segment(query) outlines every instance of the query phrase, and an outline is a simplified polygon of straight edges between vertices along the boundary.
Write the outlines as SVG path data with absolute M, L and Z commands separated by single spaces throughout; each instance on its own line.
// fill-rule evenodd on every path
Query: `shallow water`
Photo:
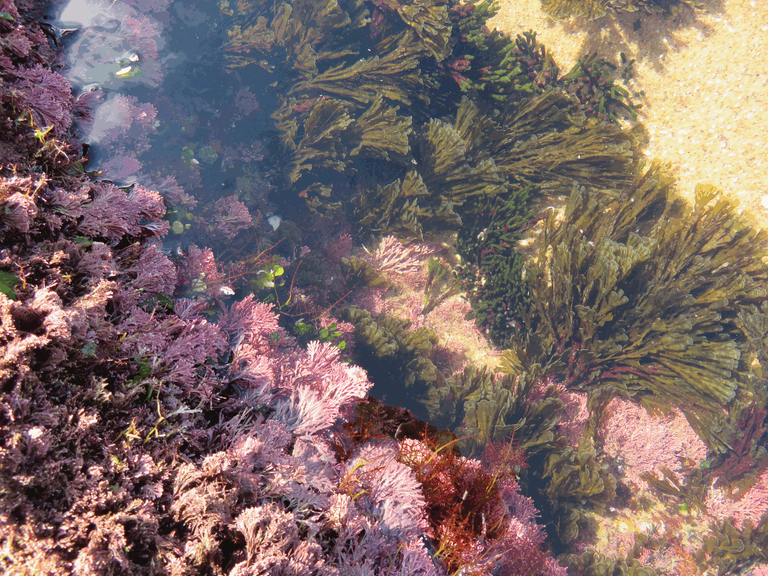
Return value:
M 190 244 L 213 245 L 221 255 L 231 247 L 205 225 L 199 225 L 207 206 L 224 197 L 236 196 L 259 219 L 258 237 L 239 237 L 236 243 L 241 261 L 261 251 L 265 243 L 275 244 L 285 266 L 314 251 L 319 269 L 328 260 L 334 241 L 353 230 L 343 218 L 358 207 L 363 188 L 392 182 L 423 162 L 425 151 L 417 148 L 390 164 L 375 154 L 346 171 L 318 163 L 318 167 L 302 168 L 296 181 L 286 185 L 285 175 L 292 154 L 279 141 L 281 135 L 269 113 L 279 108 L 283 89 L 298 81 L 300 70 L 281 76 L 256 65 L 228 69 L 223 47 L 230 41 L 226 31 L 232 24 L 214 2 L 120 2 L 86 3 L 79 0 L 69 4 L 57 17 L 62 25 L 78 24 L 80 31 L 66 42 L 64 74 L 77 89 L 99 97 L 91 121 L 80 125 L 82 139 L 90 145 L 88 169 L 120 185 L 140 184 L 163 193 L 171 209 L 172 234 L 165 247 L 186 249 Z M 631 404 L 613 404 L 604 436 L 615 472 L 624 474 L 624 466 L 632 466 L 631 481 L 642 484 L 641 473 L 678 465 L 677 473 L 708 461 L 705 448 L 678 411 L 661 425 Z M 408 319 L 410 332 L 449 325 L 433 342 L 447 376 L 461 368 L 462 359 L 455 359 L 474 345 L 471 323 L 463 324 L 461 297 L 451 292 L 430 317 L 420 312 L 420 302 L 429 296 L 425 257 L 420 257 L 421 270 L 412 277 L 386 270 L 385 255 L 368 258 L 389 279 L 390 292 L 379 293 L 369 287 L 341 296 L 354 304 Z M 601 517 L 598 541 L 606 551 L 615 543 L 605 541 L 632 528 L 655 538 L 670 537 L 653 517 L 653 504 L 641 512 L 627 508 Z M 315 185 L 333 186 L 333 197 L 348 202 L 329 224 L 306 212 L 304 199 L 328 197 L 324 192 L 310 192 Z M 374 387 L 374 393 L 391 404 L 407 406 L 426 419 L 428 414 L 418 402 L 411 404 L 409 387 L 401 382 L 389 390 Z M 456 111 L 447 102 L 460 91 L 455 87 L 427 107 L 414 107 L 413 119 L 425 130 L 427 112 L 437 118 Z M 447 262 L 455 237 L 439 228 L 432 236 L 424 234 L 432 252 Z M 586 419 L 584 399 L 573 393 L 564 432 L 571 425 L 578 436 Z M 387 382 L 401 378 L 403 370 L 379 359 L 371 379 Z M 647 443 L 624 433 L 629 422 L 636 424 L 636 435 L 648 434 Z M 337 278 L 318 281 L 335 298 Z M 754 505 L 768 510 L 767 496 L 758 493 Z M 699 522 L 680 511 L 680 522 L 687 526 Z M 710 508 L 727 497 L 712 490 Z M 764 488 L 765 472 L 761 467 L 755 490 Z M 366 257 L 361 249 L 348 244 L 347 251 Z M 290 227 L 297 228 L 298 240 L 288 239 Z M 521 322 L 509 317 L 509 326 L 517 330 Z M 652 453 L 657 448 L 671 451 L 663 457 Z M 349 63 L 358 57 L 346 55 L 338 60 Z M 629 447 L 634 451 L 630 458 L 620 452 Z M 375 44 L 361 37 L 360 45 Z M 311 270 L 320 278 L 324 270 Z M 294 266 L 294 281 L 300 267 Z

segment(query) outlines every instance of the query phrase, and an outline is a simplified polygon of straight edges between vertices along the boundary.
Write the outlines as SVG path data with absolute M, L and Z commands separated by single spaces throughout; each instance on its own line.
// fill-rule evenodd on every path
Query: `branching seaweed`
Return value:
M 533 219 L 531 213 L 531 199 L 535 191 L 533 186 L 513 188 L 505 198 L 499 197 L 481 198 L 472 202 L 468 209 L 469 214 L 457 236 L 457 251 L 464 261 L 458 272 L 469 294 L 478 326 L 488 329 L 489 336 L 502 346 L 516 331 L 519 316 L 529 307 L 528 289 L 523 276 L 523 257 L 513 249 L 524 229 Z
M 582 188 L 573 189 L 562 225 L 556 225 L 553 213 L 547 224 L 537 266 L 528 266 L 527 274 L 535 309 L 527 320 L 528 336 L 515 344 L 505 357 L 521 370 L 531 362 L 541 363 L 560 373 L 564 385 L 588 391 L 633 397 L 652 412 L 665 412 L 670 404 L 678 407 L 709 447 L 720 453 L 728 447 L 730 434 L 723 410 L 746 382 L 741 361 L 743 345 L 735 319 L 740 310 L 766 298 L 766 268 L 761 257 L 766 245 L 766 233 L 756 231 L 739 218 L 732 203 L 720 196 L 714 187 L 699 184 L 695 207 L 685 207 L 671 196 L 672 180 L 661 166 L 653 165 L 624 193 L 617 195 L 589 196 Z
M 416 330 L 408 330 L 410 323 L 384 313 L 375 317 L 369 312 L 352 305 L 344 311 L 343 317 L 355 326 L 357 346 L 361 353 L 357 359 L 360 364 L 365 367 L 379 388 L 388 394 L 388 400 L 403 395 L 412 400 L 422 398 L 430 387 L 441 383 L 444 378 L 430 358 L 432 349 L 437 341 L 435 333 L 430 329 L 423 327 Z
M 504 115 L 498 123 L 497 133 L 501 136 L 492 142 L 491 153 L 497 164 L 514 181 L 522 183 L 547 183 L 561 189 L 568 189 L 573 181 L 594 187 L 620 190 L 627 185 L 635 163 L 631 135 L 612 124 L 587 118 L 582 114 L 568 114 L 568 97 L 558 90 L 549 90 L 540 95 L 531 97 Z
M 683 7 L 698 8 L 703 6 L 702 2 L 695 0 L 542 0 L 542 7 L 547 14 L 558 19 L 567 19 L 575 16 L 591 19 L 600 18 L 610 11 L 619 12 L 644 12 L 648 14 L 658 13 L 663 14 L 676 15 Z

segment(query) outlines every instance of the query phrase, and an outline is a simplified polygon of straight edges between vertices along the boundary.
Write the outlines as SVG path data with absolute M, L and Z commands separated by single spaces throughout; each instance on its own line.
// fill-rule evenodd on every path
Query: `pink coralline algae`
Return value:
M 220 317 L 219 324 L 231 337 L 241 339 L 252 345 L 258 347 L 260 353 L 264 353 L 270 348 L 270 334 L 284 335 L 276 316 L 272 311 L 272 305 L 256 301 L 252 294 L 242 300 L 234 303 L 229 310 Z
M 156 109 L 149 103 L 139 103 L 137 97 L 117 94 L 100 106 L 93 115 L 93 126 L 87 138 L 89 142 L 105 146 L 114 145 L 118 142 L 123 146 L 130 141 L 130 148 L 139 152 L 146 150 L 149 146 L 148 136 L 155 131 L 154 125 L 157 113 Z
M 13 73 L 18 79 L 7 87 L 12 104 L 19 112 L 30 112 L 36 128 L 42 131 L 51 126 L 57 135 L 64 135 L 72 123 L 71 108 L 73 99 L 70 85 L 63 76 L 38 65 L 31 68 L 23 68 Z
M 37 215 L 38 211 L 33 198 L 26 194 L 20 192 L 16 192 L 0 201 L 0 225 L 4 225 L 9 229 L 24 233 L 28 233 Z
M 158 50 L 157 39 L 159 35 L 155 29 L 156 23 L 140 13 L 136 13 L 124 20 L 123 25 L 130 45 L 135 47 L 142 54 L 152 59 L 158 59 Z
M 119 182 L 125 182 L 130 180 L 132 176 L 141 170 L 142 164 L 133 153 L 128 153 L 118 152 L 109 159 L 99 165 L 99 169 L 106 176 Z
M 313 341 L 308 345 L 307 350 L 294 355 L 289 363 L 281 365 L 277 371 L 275 397 L 279 398 L 274 409 L 284 423 L 296 434 L 316 434 L 327 429 L 355 405 L 356 401 L 365 397 L 372 384 L 368 381 L 365 371 L 359 367 L 340 363 L 340 349 L 330 344 Z
M 212 238 L 222 237 L 228 240 L 232 240 L 242 231 L 253 227 L 253 220 L 246 206 L 234 195 L 221 198 L 217 200 L 206 210 L 205 225 L 207 231 Z
M 127 283 L 130 288 L 146 293 L 153 293 L 172 294 L 177 284 L 177 268 L 163 252 L 155 245 L 147 245 L 143 250 L 139 251 L 134 263 L 126 272 L 132 275 L 133 279 Z
M 106 159 L 99 162 L 99 168 L 108 177 L 120 182 L 126 182 L 142 168 L 142 164 L 137 157 L 150 148 L 149 137 L 155 130 L 156 109 L 150 103 L 139 103 L 136 97 L 116 94 L 98 107 L 81 129 L 86 125 L 90 127 L 86 140 L 99 146 L 100 152 Z
M 667 417 L 660 418 L 649 415 L 645 409 L 627 400 L 613 399 L 606 410 L 607 417 L 601 429 L 606 454 L 621 461 L 626 479 L 637 488 L 645 487 L 646 483 L 640 476 L 644 473 L 653 471 L 665 467 L 678 474 L 682 472 L 686 461 L 698 464 L 706 458 L 706 447 L 699 437 L 688 424 L 684 416 L 678 411 Z
M 716 518 L 732 517 L 734 521 L 734 526 L 742 530 L 748 520 L 753 526 L 757 526 L 762 516 L 768 508 L 768 470 L 764 470 L 754 479 L 754 484 L 739 494 L 730 494 L 727 490 L 713 486 L 709 489 L 705 503 L 707 512 Z
M 83 217 L 78 226 L 82 234 L 91 237 L 102 237 L 114 242 L 126 235 L 137 235 L 142 234 L 161 237 L 167 234 L 170 226 L 166 221 L 159 221 L 165 214 L 165 207 L 161 196 L 155 192 L 137 185 L 129 194 L 112 184 L 103 184 L 93 189 L 93 200 L 78 207 Z M 146 221 L 154 220 L 155 224 L 149 225 Z
M 174 176 L 167 176 L 156 180 L 147 177 L 147 187 L 154 190 L 158 191 L 170 205 L 183 207 L 188 210 L 196 208 L 197 202 L 193 196 L 186 193 L 183 187 L 181 187 Z
M 363 568 L 369 574 L 440 575 L 418 535 L 400 524 L 411 514 L 419 515 L 418 487 L 409 470 L 396 462 L 390 450 L 388 460 L 360 463 L 351 473 L 337 463 L 329 445 L 320 438 L 293 437 L 282 424 L 273 420 L 259 424 L 225 451 L 208 456 L 200 466 L 185 465 L 177 477 L 172 511 L 176 517 L 190 527 L 189 543 L 180 562 L 188 568 L 204 564 L 208 555 L 219 548 L 215 533 L 224 530 L 241 534 L 246 543 L 236 554 L 232 574 L 281 573 L 344 575 L 359 573 Z M 382 523 L 382 518 L 388 517 L 374 494 L 382 495 L 386 485 L 406 496 L 401 509 L 395 511 L 391 526 Z M 229 501 L 238 493 L 243 500 L 239 512 L 231 515 Z M 400 475 L 394 478 L 384 475 L 393 465 Z M 394 485 L 395 478 L 410 480 L 410 484 Z M 360 487 L 364 493 L 353 492 Z M 387 506 L 398 507 L 393 501 Z
M 187 250 L 178 272 L 179 282 L 176 291 L 177 295 L 197 296 L 205 294 L 216 297 L 226 293 L 231 289 L 224 275 L 220 270 L 215 260 L 212 250 L 208 248 L 201 249 L 193 244 Z
M 139 374 L 166 384 L 180 386 L 186 397 L 210 401 L 218 394 L 220 385 L 215 377 L 212 367 L 206 363 L 212 356 L 225 350 L 226 340 L 220 329 L 202 317 L 182 318 L 149 313 L 135 306 L 118 327 L 119 331 L 126 335 L 120 343 L 119 352 L 127 361 L 134 360 Z
M 427 529 L 428 525 L 426 518 L 426 502 L 420 484 L 411 468 L 397 460 L 400 449 L 396 441 L 386 441 L 360 446 L 345 464 L 344 475 L 345 489 L 351 494 L 363 494 L 360 503 L 364 512 L 377 518 L 386 531 L 417 536 Z
M 0 317 L 2 321 L 0 332 L 0 347 L 3 351 L 0 357 L 0 384 L 32 377 L 34 372 L 30 364 L 33 355 L 46 348 L 49 357 L 61 360 L 66 355 L 65 351 L 74 340 L 86 339 L 90 333 L 103 333 L 104 327 L 100 319 L 105 313 L 105 307 L 117 288 L 115 284 L 100 281 L 90 293 L 68 304 L 64 304 L 56 293 L 46 288 L 39 289 L 30 300 L 22 302 L 11 301 L 5 294 L 0 294 Z

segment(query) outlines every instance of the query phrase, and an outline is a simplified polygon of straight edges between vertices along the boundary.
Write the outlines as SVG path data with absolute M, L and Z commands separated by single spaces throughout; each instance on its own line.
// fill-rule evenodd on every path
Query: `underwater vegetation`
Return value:
M 732 449 L 738 415 L 757 393 L 749 377 L 750 356 L 737 317 L 765 299 L 764 239 L 737 216 L 732 205 L 708 187 L 700 187 L 694 208 L 674 198 L 672 179 L 661 166 L 639 167 L 635 137 L 616 123 L 618 117 L 634 117 L 637 107 L 615 79 L 630 73 L 631 62 L 621 70 L 588 56 L 563 76 L 533 33 L 511 40 L 482 26 L 497 10 L 492 2 L 463 5 L 450 2 L 394 3 L 338 2 L 222 5 L 231 23 L 223 50 L 230 67 L 266 77 L 278 95 L 278 106 L 271 114 L 286 161 L 281 169 L 281 198 L 302 197 L 312 211 L 335 218 L 348 218 L 359 239 L 394 234 L 424 239 L 441 230 L 458 230 L 459 275 L 472 303 L 478 324 L 506 349 L 501 377 L 474 367 L 450 378 L 430 358 L 434 342 L 422 328 L 410 333 L 406 321 L 349 307 L 343 317 L 356 326 L 357 356 L 388 392 L 399 386 L 432 424 L 456 430 L 462 451 L 481 453 L 484 446 L 513 432 L 533 464 L 520 480 L 549 519 L 560 542 L 574 541 L 584 523 L 583 509 L 602 511 L 616 493 L 616 478 L 599 459 L 594 437 L 606 404 L 615 396 L 631 398 L 656 415 L 678 408 L 715 455 Z M 516 250 L 516 243 L 538 218 L 532 210 L 538 197 L 571 194 L 562 223 L 546 215 L 538 253 L 528 259 Z M 580 441 L 562 437 L 562 389 L 586 393 L 589 415 Z M 374 267 L 352 256 L 342 262 L 344 274 L 361 285 L 384 286 Z
M 631 397 L 653 412 L 663 412 L 671 405 L 679 407 L 710 449 L 720 454 L 729 447 L 734 427 L 724 420 L 723 408 L 750 397 L 748 374 L 750 360 L 736 317 L 766 299 L 765 233 L 754 229 L 736 213 L 735 205 L 709 185 L 698 185 L 695 206 L 689 207 L 673 198 L 671 179 L 662 165 L 652 164 L 623 193 L 586 194 L 582 188 L 573 189 L 561 224 L 556 224 L 552 213 L 544 231 L 537 262 L 528 267 L 526 278 L 531 289 L 532 311 L 524 317 L 526 336 L 514 342 L 505 357 L 509 371 L 524 370 L 535 364 L 543 366 L 545 373 L 556 370 L 563 385 L 588 392 L 591 401 L 600 402 L 615 395 Z
M 203 202 L 200 212 L 174 179 L 161 186 L 100 182 L 67 136 L 72 117 L 89 115 L 60 76 L 39 65 L 29 46 L 45 38 L 8 0 L 0 11 L 0 72 L 5 86 L 0 154 L 0 361 L 0 565 L 11 574 L 32 566 L 59 573 L 218 574 L 655 574 L 648 558 L 680 541 L 649 538 L 633 525 L 634 546 L 613 555 L 596 550 L 598 519 L 611 519 L 627 501 L 643 512 L 619 457 L 607 459 L 600 430 L 614 400 L 658 414 L 682 414 L 706 444 L 709 455 L 638 474 L 663 505 L 668 533 L 683 532 L 682 516 L 700 521 L 700 546 L 686 549 L 691 573 L 744 574 L 766 555 L 768 473 L 765 364 L 768 335 L 765 240 L 717 190 L 703 184 L 692 207 L 676 198 L 672 177 L 661 165 L 639 166 L 635 137 L 616 122 L 637 109 L 604 63 L 588 56 L 564 77 L 531 32 L 512 40 L 483 26 L 496 9 L 493 2 L 362 0 L 239 1 L 218 3 L 224 25 L 208 29 L 236 84 L 231 91 L 238 111 L 207 128 L 189 119 L 175 161 L 191 174 L 238 164 L 236 187 Z M 505 351 L 498 369 L 460 361 L 455 374 L 440 363 L 443 341 L 428 322 L 460 285 L 465 289 L 477 322 Z M 104 114 L 113 111 L 130 127 L 121 136 L 149 153 L 154 145 L 155 109 L 131 97 L 111 94 Z M 376 290 L 381 302 L 408 285 L 391 280 L 415 275 L 407 317 L 347 304 L 352 290 Z M 244 150 L 213 141 L 235 118 Z M 556 194 L 570 194 L 564 214 L 536 211 Z M 366 241 L 383 236 L 376 250 L 354 251 L 351 233 Z M 533 255 L 517 250 L 520 240 L 540 228 Z M 155 30 L 138 18 L 131 29 L 141 39 Z M 143 10 L 163 13 L 167 3 L 140 1 Z M 383 406 L 369 391 L 412 409 Z M 185 240 L 169 249 L 162 240 L 172 234 Z
M 375 317 L 369 312 L 352 305 L 343 311 L 342 318 L 354 325 L 357 349 L 364 355 L 357 358 L 369 373 L 377 375 L 377 379 L 384 385 L 383 389 L 396 396 L 398 391 L 404 391 L 412 400 L 425 394 L 443 377 L 430 358 L 430 353 L 437 340 L 433 331 L 425 327 L 414 330 L 407 330 L 410 323 L 384 313 Z M 397 397 L 398 404 L 406 399 Z M 389 397 L 388 401 L 395 399 Z
M 281 203 L 292 197 L 304 198 L 309 208 L 323 215 L 347 215 L 361 236 L 395 233 L 423 237 L 424 231 L 460 228 L 468 200 L 506 194 L 511 183 L 545 182 L 551 187 L 568 189 L 574 180 L 619 185 L 633 161 L 631 138 L 609 120 L 616 105 L 630 111 L 634 106 L 607 79 L 591 83 L 602 96 L 596 106 L 585 89 L 566 89 L 580 76 L 576 71 L 561 81 L 552 62 L 530 33 L 513 41 L 482 26 L 497 10 L 493 2 L 463 5 L 453 2 L 338 2 L 329 0 L 317 3 L 221 3 L 229 37 L 221 48 L 229 67 L 254 75 L 253 86 L 269 86 L 279 104 L 270 112 L 283 154 Z M 603 77 L 591 63 L 580 67 Z
M 542 7 L 546 13 L 555 18 L 566 19 L 575 16 L 596 19 L 601 17 L 610 11 L 617 12 L 642 12 L 648 14 L 661 14 L 674 15 L 686 8 L 699 8 L 704 5 L 698 0 L 541 0 Z
M 529 305 L 528 288 L 522 274 L 525 258 L 513 248 L 533 219 L 532 198 L 536 190 L 532 185 L 511 190 L 507 197 L 494 197 L 476 201 L 472 216 L 466 219 L 457 236 L 456 251 L 462 258 L 462 264 L 458 272 L 473 306 L 477 325 L 487 329 L 489 338 L 503 346 L 514 332 L 521 314 Z

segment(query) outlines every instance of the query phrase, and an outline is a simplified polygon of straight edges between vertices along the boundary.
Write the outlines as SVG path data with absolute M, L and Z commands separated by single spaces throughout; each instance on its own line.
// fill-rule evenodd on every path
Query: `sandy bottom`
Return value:
M 553 56 L 564 73 L 581 57 L 595 52 L 610 61 L 618 62 L 620 52 L 636 60 L 633 90 L 642 94 L 638 100 L 644 105 L 639 118 L 648 130 L 649 142 L 644 154 L 672 164 L 678 177 L 680 193 L 691 198 L 696 182 L 710 182 L 737 199 L 761 226 L 768 228 L 768 2 L 757 0 L 708 0 L 702 11 L 685 10 L 673 18 L 633 14 L 609 15 L 593 22 L 579 19 L 563 22 L 554 21 L 542 12 L 539 0 L 499 0 L 501 10 L 490 24 L 513 36 L 530 29 L 537 31 L 540 40 Z

